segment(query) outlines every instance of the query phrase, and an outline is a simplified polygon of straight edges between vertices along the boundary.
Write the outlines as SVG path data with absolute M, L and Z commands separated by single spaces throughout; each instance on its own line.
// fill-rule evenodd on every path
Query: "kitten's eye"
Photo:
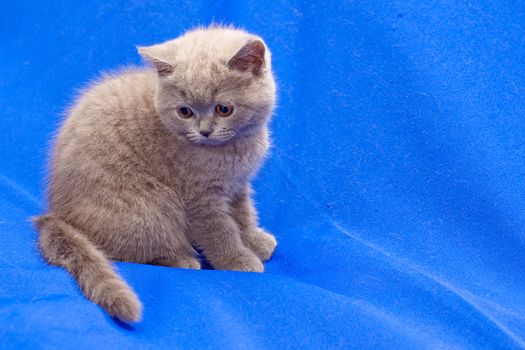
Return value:
M 229 106 L 220 104 L 217 104 L 215 108 L 215 110 L 220 116 L 225 117 L 226 117 L 232 114 L 233 110 L 233 106 Z
M 178 108 L 177 112 L 181 118 L 188 118 L 192 116 L 193 115 L 193 111 L 188 107 L 181 107 L 179 108 Z

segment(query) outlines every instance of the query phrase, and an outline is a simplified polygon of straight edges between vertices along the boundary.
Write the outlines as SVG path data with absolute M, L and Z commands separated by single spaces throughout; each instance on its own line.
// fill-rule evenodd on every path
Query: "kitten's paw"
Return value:
M 257 256 L 252 253 L 249 254 L 241 255 L 223 262 L 214 264 L 214 268 L 222 270 L 229 270 L 251 272 L 264 272 L 264 267 L 261 261 Z
M 181 260 L 177 267 L 181 268 L 194 269 L 201 269 L 201 265 L 199 261 L 197 259 L 193 258 L 186 258 L 188 259 Z
M 156 265 L 168 266 L 172 267 L 192 269 L 201 269 L 201 264 L 196 258 L 192 257 L 172 257 L 168 258 L 160 258 L 154 261 L 155 266 Z
M 273 254 L 277 244 L 275 237 L 261 228 L 257 228 L 256 232 L 253 233 L 246 237 L 245 242 L 248 247 L 260 258 L 263 262 L 269 260 Z

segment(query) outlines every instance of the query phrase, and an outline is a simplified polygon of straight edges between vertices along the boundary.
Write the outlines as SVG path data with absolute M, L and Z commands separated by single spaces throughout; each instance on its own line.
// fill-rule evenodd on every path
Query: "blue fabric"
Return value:
M 91 1 L 1 1 L 0 6 L 0 348 L 113 348 L 256 349 L 410 348 L 505 349 L 525 348 L 525 3 L 521 1 L 330 1 L 316 2 L 292 1 Z M 35 247 L 36 235 L 27 218 L 44 210 L 45 161 L 51 139 L 74 92 L 103 71 L 141 62 L 133 46 L 152 44 L 180 35 L 187 28 L 212 22 L 233 23 L 263 36 L 272 49 L 274 69 L 279 83 L 279 105 L 272 126 L 275 146 L 255 185 L 262 224 L 277 235 L 279 246 L 264 275 L 207 270 L 195 271 L 134 264 L 117 264 L 122 275 L 136 290 L 145 305 L 144 321 L 133 328 L 115 322 L 82 297 L 72 278 L 63 270 L 43 264 Z

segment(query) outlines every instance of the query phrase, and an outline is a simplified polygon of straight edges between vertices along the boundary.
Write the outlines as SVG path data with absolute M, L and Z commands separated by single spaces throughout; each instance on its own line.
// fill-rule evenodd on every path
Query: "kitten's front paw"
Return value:
M 201 269 L 201 265 L 199 261 L 197 259 L 193 258 L 187 258 L 187 259 L 180 261 L 180 263 L 176 266 L 180 268 L 193 269 Z
M 192 257 L 180 256 L 182 257 L 157 258 L 153 263 L 154 265 L 158 265 L 190 269 L 201 269 L 201 264 L 196 258 Z
M 257 228 L 256 232 L 250 234 L 245 237 L 245 243 L 263 262 L 268 260 L 272 256 L 277 245 L 275 237 L 261 228 Z
M 221 263 L 213 264 L 216 269 L 225 270 L 229 270 L 251 272 L 264 272 L 264 267 L 260 259 L 252 253 L 250 251 L 250 254 L 246 254 L 235 257 Z

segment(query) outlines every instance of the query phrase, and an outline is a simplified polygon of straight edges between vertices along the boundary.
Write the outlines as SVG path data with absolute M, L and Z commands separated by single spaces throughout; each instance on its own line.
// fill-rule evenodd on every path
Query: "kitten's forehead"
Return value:
M 217 94 L 226 90 L 230 90 L 243 83 L 241 79 L 232 79 L 227 63 L 244 44 L 256 37 L 241 30 L 225 27 L 211 28 L 192 30 L 172 42 L 167 43 L 174 54 L 172 59 L 175 69 L 173 76 L 173 82 L 181 96 L 189 102 L 205 104 L 213 102 Z
M 215 62 L 191 61 L 182 61 L 176 66 L 171 85 L 175 88 L 182 98 L 191 103 L 206 104 L 210 103 L 214 100 L 215 96 L 219 90 L 225 74 Z
M 248 90 L 253 82 L 252 77 L 234 72 L 230 71 L 226 64 L 215 63 L 207 64 L 197 64 L 193 63 L 182 64 L 176 68 L 168 85 L 177 89 L 178 95 L 189 103 L 206 104 L 220 100 L 224 102 L 231 102 Z
M 172 73 L 164 79 L 166 89 L 175 89 L 181 99 L 188 103 L 209 104 L 217 100 L 217 95 L 221 99 L 233 99 L 235 94 L 238 99 L 239 91 L 244 91 L 254 82 L 253 75 L 231 70 L 227 63 L 248 43 L 254 40 L 263 40 L 256 36 L 232 27 L 209 27 L 190 31 L 178 38 L 155 46 L 155 51 L 152 55 L 171 64 Z M 270 53 L 266 48 L 265 53 L 266 68 L 270 68 Z
M 227 61 L 245 44 L 250 40 L 256 38 L 255 36 L 240 30 L 227 27 L 213 27 L 211 28 L 199 29 L 191 31 L 176 39 L 177 50 L 176 59 L 183 60 Z

